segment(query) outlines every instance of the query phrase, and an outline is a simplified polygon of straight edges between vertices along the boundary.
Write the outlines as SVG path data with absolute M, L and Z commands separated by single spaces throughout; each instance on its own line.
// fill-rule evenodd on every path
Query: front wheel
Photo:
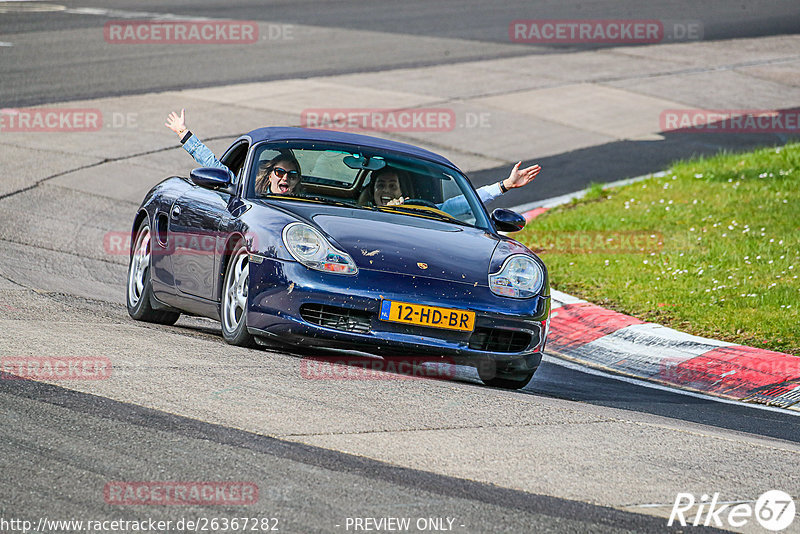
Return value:
M 129 315 L 136 320 L 168 325 L 173 325 L 178 319 L 181 313 L 170 311 L 153 309 L 151 303 L 152 289 L 150 276 L 151 250 L 151 234 L 148 221 L 146 218 L 140 225 L 137 231 L 128 271 L 127 295 L 126 302 Z
M 227 265 L 224 280 L 220 314 L 223 337 L 230 344 L 249 347 L 254 346 L 254 337 L 247 331 L 246 316 L 248 304 L 249 276 L 249 254 L 244 243 L 239 242 L 234 248 Z

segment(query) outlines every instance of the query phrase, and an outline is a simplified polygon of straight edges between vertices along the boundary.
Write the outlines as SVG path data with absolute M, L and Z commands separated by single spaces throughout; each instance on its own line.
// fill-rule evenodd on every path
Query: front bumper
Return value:
M 523 300 L 500 297 L 493 294 L 487 286 L 441 280 L 413 275 L 395 274 L 363 269 L 353 276 L 339 275 L 311 270 L 295 262 L 251 256 L 250 269 L 249 305 L 247 317 L 248 330 L 254 335 L 269 340 L 308 347 L 327 347 L 362 351 L 387 356 L 425 355 L 453 359 L 456 363 L 476 366 L 488 360 L 494 361 L 499 370 L 524 372 L 535 369 L 539 364 L 546 339 L 546 321 L 550 312 L 550 295 Z M 474 332 L 463 332 L 382 321 L 378 318 L 382 300 L 391 300 L 474 311 L 476 315 Z

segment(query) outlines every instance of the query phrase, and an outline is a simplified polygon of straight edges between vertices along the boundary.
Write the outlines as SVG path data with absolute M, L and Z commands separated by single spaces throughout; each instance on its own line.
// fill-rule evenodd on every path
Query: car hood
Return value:
M 391 273 L 406 274 L 486 286 L 488 282 L 488 272 L 493 252 L 499 241 L 497 237 L 480 229 L 412 216 L 362 210 L 348 210 L 346 214 L 331 212 L 314 214 L 309 218 L 351 256 L 359 268 Z

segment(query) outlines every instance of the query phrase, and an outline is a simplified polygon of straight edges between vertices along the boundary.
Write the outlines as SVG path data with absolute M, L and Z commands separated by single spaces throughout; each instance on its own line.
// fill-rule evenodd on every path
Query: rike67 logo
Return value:
M 786 529 L 793 523 L 796 513 L 796 507 L 793 498 L 788 494 L 780 490 L 769 490 L 762 494 L 755 502 L 722 502 L 719 498 L 719 493 L 714 493 L 711 497 L 704 493 L 698 502 L 693 494 L 687 493 L 678 493 L 669 518 L 668 526 L 672 526 L 675 522 L 684 527 L 688 525 L 697 526 L 731 527 L 742 528 L 754 519 L 765 529 L 774 532 L 778 532 Z

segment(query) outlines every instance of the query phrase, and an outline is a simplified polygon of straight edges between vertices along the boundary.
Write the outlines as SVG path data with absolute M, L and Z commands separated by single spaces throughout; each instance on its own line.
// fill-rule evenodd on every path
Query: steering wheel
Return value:
M 423 206 L 431 208 L 438 209 L 438 206 L 434 203 L 430 201 L 423 199 L 415 198 L 411 198 L 413 199 L 408 199 L 404 201 L 402 205 L 410 205 Z

